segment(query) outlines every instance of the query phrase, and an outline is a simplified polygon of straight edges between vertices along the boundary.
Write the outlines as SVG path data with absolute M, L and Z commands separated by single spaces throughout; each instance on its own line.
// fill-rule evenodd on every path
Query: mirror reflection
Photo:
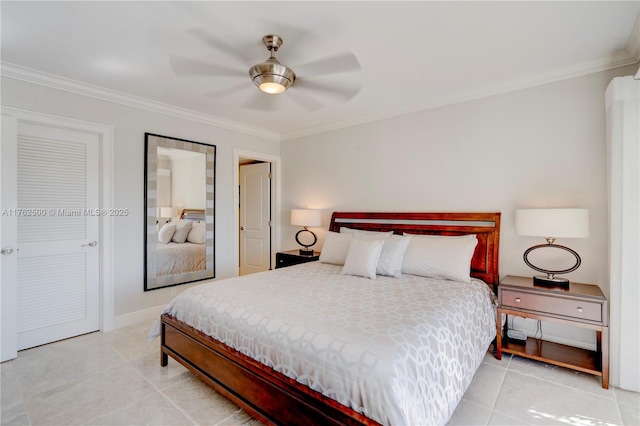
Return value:
M 147 214 L 145 240 L 145 291 L 214 277 L 213 228 L 215 146 L 173 138 L 150 134 L 145 135 L 146 158 L 145 210 Z

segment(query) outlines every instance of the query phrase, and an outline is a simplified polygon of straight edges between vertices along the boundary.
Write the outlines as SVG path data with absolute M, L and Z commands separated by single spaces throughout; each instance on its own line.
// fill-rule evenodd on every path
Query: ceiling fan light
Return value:
M 262 91 L 269 94 L 278 94 L 283 93 L 286 89 L 287 88 L 278 83 L 272 82 L 264 82 L 258 85 L 261 91 Z
M 281 75 L 271 74 L 261 74 L 253 78 L 253 82 L 259 87 L 261 91 L 271 94 L 277 94 L 282 93 L 290 87 L 292 83 L 292 81 L 286 77 Z

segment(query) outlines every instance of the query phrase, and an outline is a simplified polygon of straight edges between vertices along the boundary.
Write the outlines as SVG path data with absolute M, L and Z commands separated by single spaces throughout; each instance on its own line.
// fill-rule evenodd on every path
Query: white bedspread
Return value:
M 206 269 L 205 258 L 205 244 L 195 244 L 187 242 L 179 244 L 171 242 L 167 244 L 157 244 L 156 273 L 158 277 L 166 275 L 174 275 L 198 271 Z
M 376 280 L 340 275 L 342 267 L 314 262 L 236 278 L 207 283 L 188 289 L 166 306 L 165 312 L 247 355 L 383 424 L 398 425 L 433 425 L 446 423 L 472 379 L 496 333 L 494 297 L 487 285 L 478 280 L 462 283 L 405 275 L 400 279 L 378 276 Z M 159 335 L 159 321 L 150 334 L 150 338 Z

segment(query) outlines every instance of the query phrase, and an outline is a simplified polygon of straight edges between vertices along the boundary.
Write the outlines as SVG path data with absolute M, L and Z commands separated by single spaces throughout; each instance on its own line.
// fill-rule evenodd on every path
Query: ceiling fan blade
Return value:
M 326 75 L 360 70 L 361 68 L 360 64 L 356 56 L 351 52 L 346 52 L 341 54 L 292 67 L 297 74 L 306 77 Z
M 214 37 L 201 28 L 192 28 L 187 31 L 202 42 L 232 57 L 248 68 L 253 65 L 251 60 L 242 54 L 236 49 L 220 39 Z
M 347 86 L 343 85 L 341 86 L 334 84 L 321 83 L 308 80 L 309 79 L 300 79 L 296 78 L 294 85 L 300 89 L 311 91 L 316 91 L 321 94 L 337 98 L 341 101 L 344 102 L 348 101 L 359 93 L 361 89 L 361 85 L 351 85 Z
M 244 102 L 242 106 L 243 108 L 256 110 L 267 111 L 274 111 L 279 109 L 278 95 L 274 95 L 261 92 L 257 87 L 256 89 L 247 101 Z
M 196 60 L 173 55 L 171 55 L 169 59 L 171 67 L 176 74 L 181 75 L 196 75 L 217 76 L 246 77 L 246 73 L 242 70 L 220 65 L 213 64 Z
M 289 97 L 301 106 L 308 111 L 314 111 L 323 107 L 324 105 L 294 86 L 293 85 L 290 89 L 285 92 Z
M 237 93 L 248 88 L 254 87 L 254 85 L 249 81 L 237 84 L 217 91 L 211 92 L 206 93 L 204 96 L 212 98 L 215 98 L 227 96 L 231 94 Z

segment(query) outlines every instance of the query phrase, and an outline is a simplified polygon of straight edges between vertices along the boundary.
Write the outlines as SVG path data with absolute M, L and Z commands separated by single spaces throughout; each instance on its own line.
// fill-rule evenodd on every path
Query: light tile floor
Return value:
M 166 369 L 159 366 L 159 341 L 146 342 L 151 322 L 108 333 L 94 333 L 20 352 L 18 358 L 0 365 L 1 380 L 0 421 L 2 425 L 225 425 L 258 425 L 257 421 L 197 379 L 172 359 Z M 640 394 L 615 388 L 603 390 L 597 377 L 507 355 L 500 362 L 488 353 L 450 421 L 450 425 L 540 425 L 554 424 L 587 426 L 640 425 Z

